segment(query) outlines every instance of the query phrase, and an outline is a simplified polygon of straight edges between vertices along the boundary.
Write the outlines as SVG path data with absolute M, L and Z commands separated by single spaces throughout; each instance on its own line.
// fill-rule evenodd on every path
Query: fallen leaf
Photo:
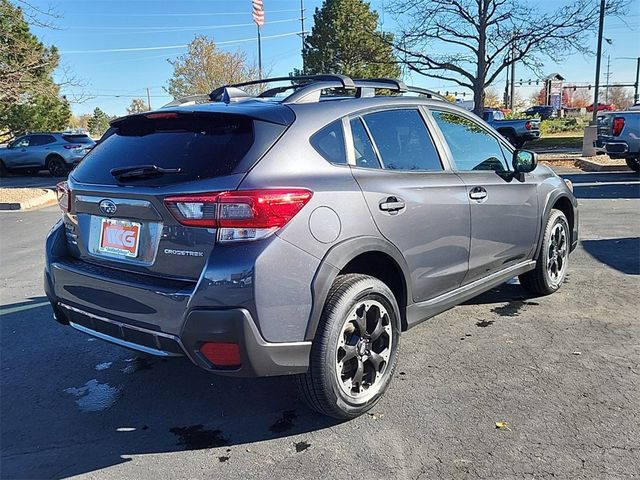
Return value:
M 496 422 L 495 425 L 497 429 L 503 429 L 510 430 L 510 428 L 508 426 L 507 422 L 503 421 L 498 421 L 500 422 Z
M 573 355 L 581 355 L 583 354 L 579 351 L 575 351 L 574 350 Z

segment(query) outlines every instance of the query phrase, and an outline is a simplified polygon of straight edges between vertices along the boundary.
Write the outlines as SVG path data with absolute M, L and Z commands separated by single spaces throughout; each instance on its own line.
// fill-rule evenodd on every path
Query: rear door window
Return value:
M 443 170 L 441 161 L 422 117 L 418 110 L 412 109 L 395 109 L 363 115 L 363 118 L 373 138 L 385 169 L 408 171 L 439 171 Z
M 41 146 L 56 142 L 56 138 L 50 135 L 33 135 L 30 142 L 30 146 Z
M 148 186 L 156 186 L 208 178 L 230 175 L 251 148 L 254 141 L 254 122 L 251 118 L 238 115 L 211 114 L 199 115 L 186 114 L 171 118 L 151 119 L 142 116 L 129 118 L 117 126 L 113 133 L 103 140 L 87 154 L 74 172 L 73 177 L 80 182 L 104 184 L 118 183 L 110 173 L 111 169 L 118 168 L 152 165 L 165 169 L 180 169 L 179 172 L 154 176 L 134 177 L 126 180 L 126 184 L 138 184 Z
M 368 168 L 381 168 L 381 166 L 370 139 L 368 134 L 360 118 L 355 118 L 350 120 L 350 125 L 352 133 L 354 148 L 355 163 L 357 167 Z

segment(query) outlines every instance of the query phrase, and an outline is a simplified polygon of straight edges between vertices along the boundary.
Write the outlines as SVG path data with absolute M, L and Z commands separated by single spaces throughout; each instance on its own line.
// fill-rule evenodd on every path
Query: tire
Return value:
M 46 166 L 50 173 L 54 177 L 62 177 L 68 174 L 69 170 L 63 158 L 57 155 L 53 155 L 47 159 Z
M 625 160 L 628 167 L 635 172 L 640 172 L 640 157 L 635 157 L 637 158 L 626 158 Z
M 539 295 L 548 295 L 557 291 L 564 281 L 567 272 L 570 242 L 570 230 L 566 216 L 559 210 L 553 209 L 546 224 L 542 246 L 534 269 L 519 276 L 520 283 L 526 290 Z
M 374 277 L 358 274 L 346 274 L 337 277 L 328 295 L 311 351 L 309 372 L 296 376 L 296 382 L 301 396 L 309 407 L 325 415 L 344 420 L 358 417 L 372 408 L 388 388 L 396 366 L 399 350 L 400 312 L 394 295 L 384 283 Z
M 506 133 L 501 133 L 504 138 L 512 145 L 517 148 L 519 148 L 518 144 L 519 142 L 517 138 L 513 133 L 509 132 L 504 132 Z
M 8 172 L 2 160 L 0 160 L 0 177 L 4 177 L 7 176 Z

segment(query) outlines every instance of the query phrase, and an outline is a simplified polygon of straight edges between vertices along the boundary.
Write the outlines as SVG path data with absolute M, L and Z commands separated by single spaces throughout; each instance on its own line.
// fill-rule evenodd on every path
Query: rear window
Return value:
M 120 123 L 112 134 L 102 140 L 83 160 L 75 170 L 73 175 L 76 180 L 86 183 L 111 184 L 116 183 L 156 186 L 229 175 L 252 147 L 254 140 L 253 119 L 235 115 L 182 115 L 176 118 L 150 119 L 143 117 L 133 117 Z M 153 165 L 165 169 L 180 169 L 180 173 L 167 173 L 163 175 L 138 177 L 123 179 L 119 182 L 109 173 L 113 168 L 133 167 L 143 165 Z
M 83 134 L 63 134 L 62 137 L 66 142 L 70 143 L 87 144 L 91 144 L 95 142 L 88 136 Z

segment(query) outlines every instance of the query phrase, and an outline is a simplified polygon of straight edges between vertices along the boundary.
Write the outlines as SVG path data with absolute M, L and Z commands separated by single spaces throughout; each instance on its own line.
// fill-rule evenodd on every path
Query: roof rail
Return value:
M 237 88 L 254 85 L 260 85 L 277 82 L 288 81 L 292 82 L 294 84 L 298 83 L 302 85 L 311 82 L 311 83 L 320 82 L 339 82 L 342 88 L 351 89 L 356 89 L 352 79 L 348 76 L 336 74 L 323 74 L 321 75 L 312 75 L 294 76 L 276 77 L 237 83 L 227 85 L 217 88 L 211 92 L 209 96 L 212 101 L 219 101 L 221 98 L 225 88 L 232 87 Z
M 384 89 L 401 93 L 410 92 L 445 101 L 448 100 L 436 92 L 418 87 L 408 86 L 400 80 L 385 78 L 359 79 L 352 79 L 348 76 L 336 74 L 324 74 L 320 75 L 311 75 L 276 77 L 249 81 L 223 86 L 215 89 L 209 95 L 210 101 L 223 101 L 227 103 L 248 98 L 248 95 L 238 89 L 247 86 L 290 81 L 291 85 L 270 88 L 257 96 L 261 98 L 270 97 L 291 89 L 295 90 L 281 101 L 284 103 L 306 103 L 319 101 L 322 91 L 328 89 L 340 89 L 355 90 L 355 98 L 371 97 L 375 96 L 375 90 Z

